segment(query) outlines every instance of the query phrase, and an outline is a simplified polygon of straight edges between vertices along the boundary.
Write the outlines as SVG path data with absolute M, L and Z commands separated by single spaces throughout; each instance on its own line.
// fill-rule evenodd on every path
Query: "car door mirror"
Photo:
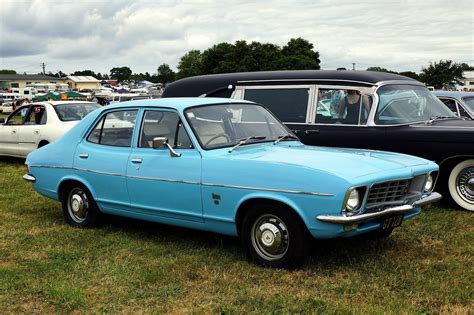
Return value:
M 165 137 L 155 137 L 154 139 L 153 137 L 153 141 L 152 145 L 153 149 L 158 149 L 162 147 L 166 142 L 167 144 L 168 139 Z
M 162 147 L 163 145 L 167 147 L 167 148 L 170 152 L 170 156 L 173 157 L 180 157 L 181 155 L 181 153 L 176 152 L 168 142 L 168 139 L 165 137 L 157 137 L 153 138 L 153 143 L 152 145 L 153 149 L 158 149 Z

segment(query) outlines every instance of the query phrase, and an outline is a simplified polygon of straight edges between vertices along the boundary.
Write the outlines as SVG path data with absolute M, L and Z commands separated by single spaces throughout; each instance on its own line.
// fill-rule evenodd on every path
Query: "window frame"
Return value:
M 98 116 L 94 122 L 85 133 L 83 140 L 90 144 L 104 146 L 108 147 L 123 148 L 130 148 L 130 149 L 134 147 L 134 142 L 137 125 L 137 121 L 140 116 L 140 108 L 118 108 L 103 112 Z M 108 114 L 119 112 L 125 112 L 128 111 L 137 111 L 136 118 L 133 128 L 132 134 L 129 146 L 118 146 L 100 143 L 102 136 L 102 131 L 105 123 L 105 119 Z M 99 123 L 102 123 L 101 130 L 99 137 L 99 143 L 92 142 L 88 139 Z
M 179 148 L 174 146 L 174 142 L 172 145 L 171 143 L 173 149 L 178 150 L 196 150 L 196 147 L 186 128 L 185 123 L 184 125 L 183 120 L 178 111 L 168 108 L 143 108 L 141 114 L 139 118 L 141 120 L 137 138 L 135 139 L 134 148 L 139 149 L 154 149 L 147 147 L 142 147 L 140 146 L 142 134 L 143 126 L 144 128 L 145 118 L 146 112 L 151 111 L 171 112 L 176 114 L 178 118 L 178 123 L 175 130 L 175 141 L 176 143 L 178 137 L 179 124 L 181 124 L 192 145 L 192 148 Z
M 311 116 L 313 99 L 315 95 L 314 91 L 316 86 L 313 84 L 306 84 L 302 85 L 300 84 L 298 85 L 256 85 L 242 86 L 238 86 L 234 92 L 232 97 L 241 99 L 246 101 L 245 94 L 246 90 L 266 90 L 273 89 L 278 90 L 301 89 L 308 89 L 308 100 L 306 114 L 305 118 L 305 122 L 295 122 L 283 121 L 279 118 L 277 119 L 284 124 L 301 125 L 305 125 L 310 124 L 310 120 L 308 120 Z M 267 104 L 263 104 L 266 109 L 273 113 Z

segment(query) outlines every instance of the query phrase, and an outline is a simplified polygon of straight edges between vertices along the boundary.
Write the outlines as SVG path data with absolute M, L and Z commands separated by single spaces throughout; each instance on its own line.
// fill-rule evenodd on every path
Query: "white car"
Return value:
M 0 113 L 7 114 L 8 114 L 12 113 L 13 109 L 13 107 L 12 102 L 6 102 L 0 105 Z
M 57 139 L 70 129 L 89 113 L 102 106 L 95 103 L 80 101 L 49 101 L 47 102 L 40 102 L 24 105 L 15 110 L 6 120 L 0 118 L 0 156 L 26 157 L 28 153 Z

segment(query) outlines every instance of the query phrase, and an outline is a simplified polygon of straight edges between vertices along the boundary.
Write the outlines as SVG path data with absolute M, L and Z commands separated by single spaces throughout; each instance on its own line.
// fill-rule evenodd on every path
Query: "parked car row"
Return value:
M 440 167 L 440 177 L 435 188 L 462 208 L 474 211 L 474 121 L 463 119 L 459 116 L 468 117 L 462 111 L 454 113 L 438 99 L 420 82 L 403 76 L 387 73 L 364 71 L 274 71 L 264 72 L 225 74 L 200 76 L 182 79 L 168 85 L 162 97 L 189 97 L 202 96 L 222 97 L 254 101 L 263 104 L 291 129 L 303 143 L 310 145 L 371 149 L 398 152 L 422 157 L 438 163 Z M 453 93 L 443 95 L 443 101 L 454 100 L 458 109 L 470 114 L 474 98 L 469 94 Z

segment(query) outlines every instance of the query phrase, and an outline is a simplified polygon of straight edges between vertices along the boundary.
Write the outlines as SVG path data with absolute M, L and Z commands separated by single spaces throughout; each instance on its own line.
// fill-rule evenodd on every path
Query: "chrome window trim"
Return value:
M 234 185 L 220 184 L 190 181 L 170 179 L 163 178 L 147 177 L 127 175 L 108 172 L 99 171 L 82 168 L 72 167 L 58 166 L 36 165 L 31 165 L 28 167 L 35 168 L 50 168 L 67 169 L 83 171 L 105 175 L 118 176 L 129 178 L 160 181 L 180 183 L 189 184 L 201 185 L 211 187 L 215 187 L 232 188 L 239 189 L 254 190 L 276 192 L 297 194 L 318 196 L 329 197 L 335 196 L 335 194 L 328 193 L 314 192 L 292 190 L 268 188 L 260 187 L 244 186 Z
M 332 82 L 355 83 L 374 86 L 378 84 L 376 83 L 355 80 L 333 79 L 319 79 L 310 78 L 306 79 L 274 79 L 270 80 L 266 79 L 258 80 L 247 80 L 237 81 L 237 83 L 250 83 L 281 82 Z

